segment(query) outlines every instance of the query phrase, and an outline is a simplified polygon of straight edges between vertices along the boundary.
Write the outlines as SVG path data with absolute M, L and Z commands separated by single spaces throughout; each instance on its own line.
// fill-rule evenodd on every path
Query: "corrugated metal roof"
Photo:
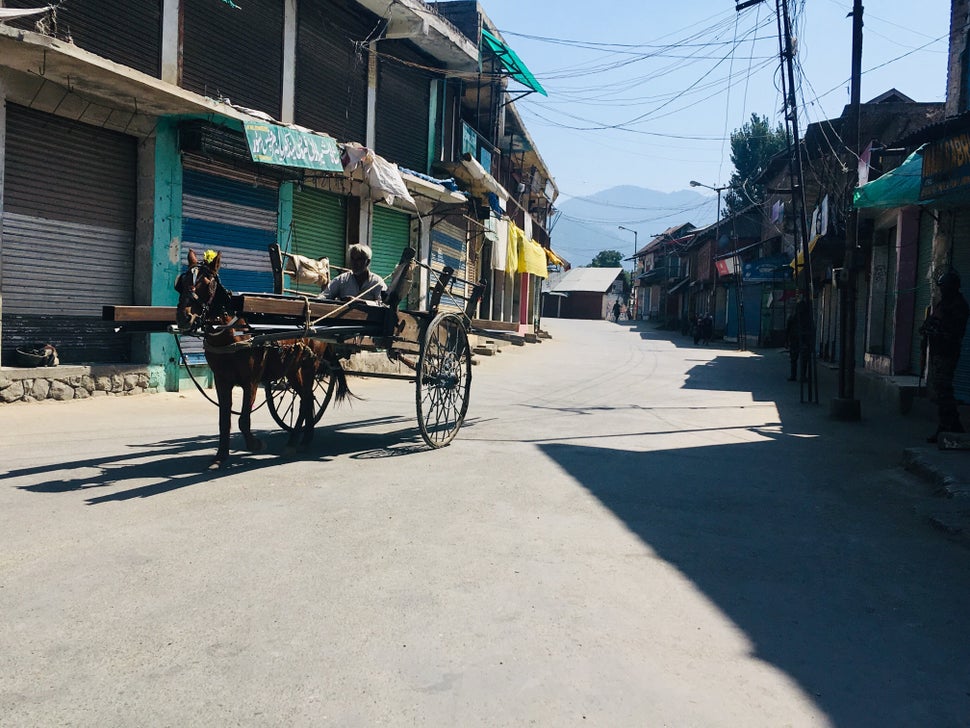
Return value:
M 586 267 L 582 268 L 573 268 L 565 274 L 552 290 L 556 292 L 569 292 L 573 291 L 584 292 L 596 292 L 601 293 L 606 292 L 623 272 L 623 268 L 601 268 Z

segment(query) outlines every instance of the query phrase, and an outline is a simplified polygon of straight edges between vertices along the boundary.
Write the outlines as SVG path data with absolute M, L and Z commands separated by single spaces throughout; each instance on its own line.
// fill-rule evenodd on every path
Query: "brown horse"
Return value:
M 243 393 L 239 424 L 248 451 L 257 452 L 263 449 L 263 443 L 251 433 L 251 414 L 256 393 L 262 383 L 285 378 L 300 400 L 299 414 L 290 436 L 286 451 L 291 452 L 298 446 L 305 447 L 312 441 L 314 424 L 314 383 L 318 372 L 327 371 L 336 381 L 335 399 L 338 403 L 350 395 L 345 375 L 338 358 L 328 344 L 311 338 L 297 338 L 256 344 L 246 321 L 234 314 L 230 292 L 219 282 L 218 272 L 221 262 L 221 253 L 208 260 L 200 260 L 191 249 L 188 253 L 188 269 L 177 278 L 175 288 L 179 295 L 176 318 L 180 333 L 202 336 L 206 360 L 213 374 L 219 409 L 219 448 L 210 468 L 222 467 L 228 458 L 232 408 L 232 389 L 239 386 Z

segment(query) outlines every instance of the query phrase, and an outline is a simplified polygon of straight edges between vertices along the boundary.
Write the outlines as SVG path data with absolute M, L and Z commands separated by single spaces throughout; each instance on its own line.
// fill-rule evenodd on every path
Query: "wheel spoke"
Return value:
M 467 406 L 471 372 L 470 352 L 463 324 L 454 314 L 443 314 L 432 322 L 425 334 L 420 362 L 417 398 L 419 423 L 423 439 L 433 447 L 442 447 L 452 440 L 463 422 Z

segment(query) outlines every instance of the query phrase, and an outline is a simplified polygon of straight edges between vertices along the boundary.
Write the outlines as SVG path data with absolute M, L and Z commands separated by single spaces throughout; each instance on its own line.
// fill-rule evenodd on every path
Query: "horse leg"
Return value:
M 241 410 L 239 418 L 239 427 L 244 437 L 247 451 L 252 452 L 258 452 L 264 449 L 264 443 L 258 438 L 253 435 L 251 431 L 251 415 L 253 405 L 259 385 L 259 378 L 249 382 L 247 386 L 242 387 L 243 391 L 243 397 Z
M 219 443 L 217 453 L 209 468 L 214 469 L 222 467 L 228 459 L 229 453 L 232 401 L 232 385 L 218 380 L 215 385 L 219 410 Z
M 301 449 L 307 449 L 313 440 L 314 430 L 315 401 L 313 394 L 316 381 L 316 361 L 314 360 L 303 366 L 301 374 L 302 386 L 301 409 L 302 413 L 303 437 L 300 445 Z

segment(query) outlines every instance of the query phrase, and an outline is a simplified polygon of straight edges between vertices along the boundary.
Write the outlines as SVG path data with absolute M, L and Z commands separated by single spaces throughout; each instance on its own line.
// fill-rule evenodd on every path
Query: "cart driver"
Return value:
M 350 270 L 335 277 L 321 293 L 318 298 L 337 300 L 357 300 L 382 302 L 386 291 L 386 285 L 380 277 L 370 271 L 369 267 L 372 257 L 372 252 L 370 247 L 364 244 L 352 244 L 348 250 Z

